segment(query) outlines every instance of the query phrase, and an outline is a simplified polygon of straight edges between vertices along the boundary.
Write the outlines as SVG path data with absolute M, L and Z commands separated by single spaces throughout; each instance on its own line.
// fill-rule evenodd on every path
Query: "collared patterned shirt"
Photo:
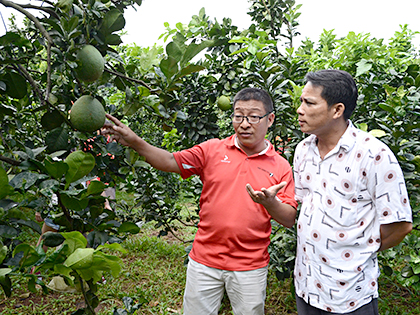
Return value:
M 404 179 L 401 169 L 392 151 L 378 139 L 356 128 L 349 121 L 349 126 L 334 149 L 321 160 L 316 141 L 316 136 L 312 135 L 301 142 L 296 149 L 294 161 L 295 192 L 297 201 L 301 202 L 301 208 L 297 226 L 298 231 L 295 276 L 296 294 L 312 306 L 329 312 L 342 313 L 350 312 L 368 303 L 374 298 L 378 297 L 377 279 L 380 274 L 376 254 L 380 246 L 380 225 L 403 221 L 411 222 L 412 216 Z

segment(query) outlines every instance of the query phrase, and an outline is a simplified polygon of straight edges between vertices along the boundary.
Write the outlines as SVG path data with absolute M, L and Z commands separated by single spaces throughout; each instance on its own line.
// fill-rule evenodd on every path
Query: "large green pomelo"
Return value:
M 70 116 L 70 120 L 74 128 L 80 131 L 88 132 L 92 132 L 97 130 L 104 126 L 105 120 L 105 111 L 101 103 L 95 98 L 89 95 L 83 95 L 74 103 L 71 109 Z
M 94 46 L 90 45 L 86 45 L 77 52 L 76 60 L 79 65 L 76 70 L 77 77 L 81 80 L 87 83 L 93 82 L 100 78 L 104 70 L 104 60 L 101 54 Z
M 220 109 L 224 111 L 228 110 L 232 107 L 230 102 L 230 98 L 224 95 L 223 95 L 219 97 L 217 101 L 217 105 Z

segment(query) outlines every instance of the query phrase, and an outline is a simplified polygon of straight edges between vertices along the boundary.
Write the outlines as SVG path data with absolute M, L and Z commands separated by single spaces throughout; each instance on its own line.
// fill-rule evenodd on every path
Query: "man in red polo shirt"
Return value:
M 134 132 L 111 115 L 106 115 L 115 125 L 106 125 L 108 134 L 112 134 L 112 139 L 135 150 L 147 160 L 154 168 L 164 171 L 178 173 L 184 178 L 194 175 L 200 176 L 203 186 L 200 202 L 200 221 L 189 258 L 183 308 L 186 315 L 202 315 L 217 314 L 225 289 L 229 297 L 234 314 L 264 315 L 264 304 L 266 293 L 267 268 L 269 261 L 268 246 L 270 242 L 271 218 L 287 227 L 292 227 L 295 221 L 297 204 L 294 198 L 294 187 L 293 174 L 289 163 L 277 153 L 272 145 L 265 138 L 268 129 L 274 121 L 273 104 L 267 91 L 255 88 L 244 88 L 234 98 L 232 121 L 236 133 L 225 139 L 213 139 L 179 152 L 172 153 L 149 144 L 139 137 Z

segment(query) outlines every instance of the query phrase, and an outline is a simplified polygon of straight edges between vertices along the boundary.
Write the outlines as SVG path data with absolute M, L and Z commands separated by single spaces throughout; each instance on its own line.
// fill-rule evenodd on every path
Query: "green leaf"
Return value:
M 18 47 L 26 47 L 29 49 L 33 48 L 30 41 L 19 34 L 14 32 L 6 32 L 6 34 L 5 35 L 0 37 L 0 46 L 3 46 L 8 47 L 11 45 Z
M 391 106 L 385 103 L 380 103 L 378 106 L 382 109 L 388 112 L 393 113 L 395 112 L 394 108 Z
M 187 48 L 185 52 L 181 61 L 181 65 L 182 67 L 192 60 L 192 59 L 204 49 L 214 45 L 214 41 L 212 40 L 206 40 L 208 41 L 204 41 L 199 44 L 191 43 Z
M 10 278 L 8 275 L 11 271 L 12 273 L 12 269 L 8 268 L 1 268 L 0 271 L 0 285 L 1 285 L 6 296 L 6 297 L 10 297 L 11 295 L 11 288 L 12 286 Z
M 11 116 L 14 116 L 17 111 L 15 107 L 9 106 L 5 104 L 0 104 L 0 114 Z M 3 89 L 5 92 L 6 87 L 5 83 L 1 81 L 0 82 L 0 94 Z
M 12 272 L 12 269 L 10 268 L 0 268 L 0 279 L 6 275 Z
M 181 70 L 179 77 L 180 77 L 193 73 L 198 72 L 202 70 L 207 69 L 203 66 L 199 65 L 188 65 L 188 66 L 182 69 Z
M 0 169 L 0 199 L 2 199 L 11 194 L 14 192 L 14 188 L 10 185 L 9 184 L 8 177 L 6 172 L 1 166 Z
M 47 231 L 49 232 L 44 233 L 42 237 L 44 245 L 50 247 L 56 247 L 62 244 L 65 240 L 64 236 L 59 233 L 55 232 Z
M 118 276 L 121 270 L 122 261 L 119 257 L 110 255 L 107 255 L 100 251 L 96 251 L 94 256 L 93 263 L 93 265 L 96 270 L 107 271 L 111 273 L 114 277 Z
M 21 260 L 20 259 L 20 264 L 22 267 L 31 266 L 33 265 L 39 260 L 40 256 L 34 247 L 28 244 L 22 244 L 17 245 L 13 251 L 13 258 L 18 252 L 23 252 L 23 256 Z
M 88 186 L 87 189 L 87 194 L 90 195 L 94 195 L 99 194 L 103 192 L 106 186 L 105 185 L 103 182 L 96 180 L 92 180 Z
M 89 233 L 87 237 L 88 242 L 91 247 L 96 248 L 102 244 L 104 244 L 108 241 L 110 237 L 109 237 L 108 233 L 96 230 Z
M 168 81 L 179 71 L 177 60 L 170 56 L 168 56 L 168 58 L 161 60 L 160 64 L 159 66 L 161 70 L 166 77 Z
M 124 28 L 125 24 L 125 20 L 123 14 L 117 9 L 112 9 L 106 13 L 101 26 L 101 30 L 106 34 L 103 35 L 107 35 L 116 31 L 118 31 Z
M 372 64 L 370 61 L 363 59 L 356 64 L 357 67 L 356 76 L 357 77 L 367 72 L 372 68 Z
M 64 162 L 68 164 L 69 168 L 66 174 L 66 179 L 67 187 L 71 183 L 76 181 L 82 178 L 87 175 L 91 172 L 95 165 L 95 159 L 92 154 L 88 153 L 79 150 L 75 151 L 68 155 Z
M 37 222 L 30 220 L 25 220 L 21 219 L 17 221 L 18 224 L 29 227 L 30 228 L 40 234 L 41 234 L 41 229 Z
M 135 234 L 139 233 L 140 229 L 135 223 L 129 222 L 123 222 L 118 229 L 118 232 L 121 233 L 128 233 Z
M 14 238 L 20 233 L 15 228 L 5 225 L 0 225 L 0 235 L 4 238 Z
M 184 54 L 185 50 L 185 45 L 181 45 L 183 46 L 181 47 L 175 42 L 170 42 L 166 47 L 166 52 L 168 56 L 173 58 L 174 59 L 178 62 L 181 60 Z
M 409 278 L 413 276 L 414 274 L 413 270 L 411 266 L 406 266 L 402 268 L 401 272 L 401 276 L 405 278 Z
M 87 244 L 87 241 L 83 234 L 78 231 L 74 231 L 72 232 L 63 232 L 61 233 L 64 237 L 66 239 L 63 244 L 64 247 L 64 245 L 68 245 L 68 249 L 69 253 L 73 253 L 77 248 L 85 248 Z
M 70 285 L 73 285 L 73 283 L 72 279 L 75 278 L 71 276 L 71 272 L 74 270 L 70 268 L 65 266 L 62 264 L 55 264 L 53 268 L 54 268 L 54 272 L 55 272 L 66 277 L 69 281 L 70 279 L 71 281 Z
M 47 145 L 49 152 L 54 152 L 66 149 L 68 145 L 69 133 L 66 127 L 60 127 L 54 129 L 46 135 L 45 144 Z
M 1 265 L 5 258 L 6 258 L 8 250 L 7 246 L 2 246 L 0 249 L 0 265 Z
M 39 186 L 40 190 L 41 193 L 46 196 L 50 198 L 53 196 L 54 192 L 55 192 L 59 189 L 60 185 L 60 182 L 54 179 L 47 179 L 49 180 L 42 181 Z
M 23 189 L 27 190 L 39 180 L 45 178 L 45 174 L 39 174 L 31 172 L 22 172 L 13 177 L 10 183 L 15 189 Z
M 105 41 L 108 45 L 113 45 L 117 46 L 121 44 L 123 42 L 120 36 L 116 34 L 111 34 L 106 36 Z
M 27 89 L 26 80 L 24 77 L 17 73 L 13 71 L 9 72 L 7 72 L 1 79 L 6 85 L 6 94 L 7 94 L 11 97 L 17 99 L 23 99 L 27 94 Z
M 359 125 L 359 129 L 363 131 L 367 132 L 368 128 L 368 125 L 365 123 L 360 123 Z
M 136 113 L 142 106 L 141 102 L 140 104 L 136 99 L 132 99 L 134 100 L 128 101 L 126 102 L 123 109 L 123 115 L 126 116 L 130 116 Z
M 63 9 L 64 12 L 68 12 L 71 8 L 73 3 L 73 0 L 58 0 L 57 5 L 59 8 Z
M 390 276 L 393 274 L 393 270 L 390 266 L 386 265 L 387 266 L 383 266 L 383 271 L 385 275 Z
M 67 267 L 71 268 L 75 270 L 82 269 L 86 269 L 92 267 L 90 266 L 94 267 L 96 266 L 92 266 L 94 249 L 92 248 L 77 248 L 66 260 L 63 264 Z
M 96 251 L 98 251 L 104 248 L 115 250 L 116 250 L 122 253 L 127 253 L 127 250 L 120 245 L 122 244 L 116 243 L 110 243 L 112 244 L 107 243 L 106 244 L 100 245 L 96 248 Z
M 91 268 L 87 269 L 81 269 L 77 270 L 77 271 L 85 281 L 93 280 L 91 281 L 94 283 L 95 283 L 101 280 L 103 272 L 101 270 L 97 270 L 97 268 Z M 94 261 L 93 266 L 97 267 L 96 266 Z
M 89 200 L 85 198 L 81 199 L 76 196 L 71 195 L 68 191 L 65 191 L 61 193 L 61 201 L 64 207 L 75 211 L 79 211 L 83 210 L 88 206 Z
M 375 137 L 378 138 L 382 137 L 386 135 L 386 132 L 382 130 L 376 129 L 372 129 L 374 130 L 369 131 L 369 135 L 370 134 Z

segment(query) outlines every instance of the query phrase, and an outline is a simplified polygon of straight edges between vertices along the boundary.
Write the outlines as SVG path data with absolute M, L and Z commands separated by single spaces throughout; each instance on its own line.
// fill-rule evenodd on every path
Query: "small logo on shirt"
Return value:
M 231 161 L 229 161 L 229 159 L 227 155 L 226 154 L 223 160 L 221 160 L 221 162 L 226 163 L 231 163 Z
M 269 171 L 264 169 L 260 167 L 257 168 L 269 174 L 269 177 L 273 177 L 274 175 L 274 173 L 270 172 Z

